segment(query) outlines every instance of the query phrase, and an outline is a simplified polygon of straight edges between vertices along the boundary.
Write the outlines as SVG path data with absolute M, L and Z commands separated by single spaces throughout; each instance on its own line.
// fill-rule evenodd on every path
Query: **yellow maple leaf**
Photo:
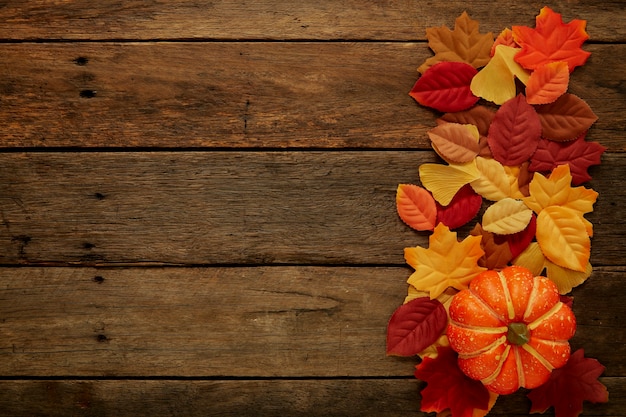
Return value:
M 571 187 L 572 178 L 569 165 L 565 164 L 559 166 L 554 169 L 548 178 L 539 173 L 535 173 L 532 180 L 529 185 L 529 196 L 522 199 L 527 206 L 538 214 L 545 208 L 553 206 L 561 206 L 572 210 L 578 214 L 585 227 L 586 232 L 588 236 L 593 236 L 593 224 L 583 217 L 585 213 L 591 212 L 598 196 L 597 192 L 582 186 L 576 187 Z
M 423 73 L 431 66 L 439 62 L 445 61 L 458 62 L 464 62 L 469 64 L 476 68 L 482 67 L 488 63 L 490 59 L 490 53 L 494 38 L 492 32 L 484 34 L 480 34 L 478 21 L 471 19 L 467 13 L 463 11 L 463 14 L 456 19 L 454 31 L 445 26 L 428 28 L 426 32 L 429 47 L 435 52 L 435 56 L 428 59 L 418 68 L 419 73 Z
M 489 63 L 473 77 L 470 87 L 473 94 L 499 105 L 515 97 L 517 93 L 515 82 L 516 77 L 524 84 L 526 84 L 531 73 L 513 60 L 515 55 L 520 49 L 502 45 L 498 45 L 495 50 L 495 54 Z
M 468 236 L 462 241 L 458 241 L 456 232 L 451 232 L 449 228 L 442 223 L 439 223 L 430 237 L 428 248 L 417 247 L 404 249 L 405 261 L 416 270 L 408 279 L 408 283 L 418 290 L 429 292 L 431 300 L 439 297 L 449 286 L 459 290 L 466 289 L 472 279 L 486 269 L 478 265 L 478 260 L 485 254 L 480 245 L 481 236 Z
M 475 159 L 470 162 L 465 164 L 452 164 L 448 165 L 436 164 L 422 164 L 419 168 L 420 181 L 425 188 L 430 191 L 434 198 L 438 202 L 443 206 L 447 206 L 460 188 L 478 178 L 481 175 L 476 166 L 476 161 Z
M 581 272 L 585 271 L 589 261 L 590 251 L 590 240 L 580 214 L 569 208 L 560 206 L 550 206 L 543 209 L 537 216 L 537 223 L 536 238 L 542 251 L 548 260 L 559 266 Z

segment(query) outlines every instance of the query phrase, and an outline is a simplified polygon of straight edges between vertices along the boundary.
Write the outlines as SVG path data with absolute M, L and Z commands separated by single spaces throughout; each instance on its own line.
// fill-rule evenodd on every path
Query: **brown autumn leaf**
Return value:
M 478 261 L 478 265 L 486 268 L 490 270 L 497 270 L 502 269 L 507 266 L 508 262 L 513 259 L 509 244 L 506 240 L 497 241 L 496 237 L 493 233 L 483 230 L 482 226 L 478 222 L 475 227 L 470 232 L 470 236 L 482 236 L 481 247 L 485 253 Z
M 542 137 L 557 141 L 563 141 L 574 140 L 591 127 L 591 126 L 598 118 L 586 102 L 575 95 L 569 93 L 565 93 L 552 103 L 543 105 L 536 106 L 535 109 L 541 121 L 542 131 Z
M 475 68 L 479 68 L 489 63 L 491 47 L 494 40 L 492 32 L 481 34 L 479 31 L 479 25 L 477 21 L 471 19 L 467 13 L 463 11 L 463 14 L 456 19 L 454 31 L 445 26 L 429 28 L 426 31 L 429 47 L 435 52 L 435 56 L 428 59 L 418 68 L 419 73 L 424 73 L 428 68 L 436 63 L 444 61 L 459 62 L 464 62 L 470 64 Z

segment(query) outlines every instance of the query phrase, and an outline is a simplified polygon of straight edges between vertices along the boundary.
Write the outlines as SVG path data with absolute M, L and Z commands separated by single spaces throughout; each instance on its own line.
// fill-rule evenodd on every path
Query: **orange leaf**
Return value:
M 570 73 L 577 66 L 583 65 L 591 54 L 579 48 L 589 37 L 585 30 L 586 21 L 576 19 L 567 24 L 562 21 L 561 14 L 556 13 L 548 7 L 543 7 L 536 19 L 536 25 L 535 29 L 524 26 L 513 26 L 513 38 L 522 48 L 520 52 L 514 59 L 525 68 L 533 70 L 544 64 L 559 61 L 567 62 Z
M 514 40 L 512 30 L 506 27 L 496 38 L 492 46 L 491 51 L 491 57 L 495 54 L 496 47 L 499 45 L 503 45 L 517 48 L 518 46 Z
M 573 210 L 559 206 L 550 206 L 542 210 L 537 217 L 537 223 L 536 238 L 542 251 L 548 260 L 559 266 L 577 271 L 584 272 L 589 262 L 590 248 L 590 240 L 585 225 L 581 219 L 580 215 Z
M 435 201 L 430 193 L 422 187 L 410 184 L 400 184 L 397 189 L 396 200 L 397 211 L 400 217 L 407 225 L 416 230 L 422 231 L 433 230 L 436 222 L 436 217 L 437 211 Z
M 459 243 L 457 239 L 457 233 L 450 231 L 448 227 L 440 223 L 435 227 L 434 232 L 429 238 L 429 245 L 428 249 L 420 247 L 405 248 L 404 253 L 406 262 L 416 270 L 409 278 L 407 282 L 419 290 L 429 292 L 431 299 L 439 297 L 449 286 L 459 290 L 467 288 L 470 280 L 486 269 L 478 266 L 477 262 L 485 254 L 480 245 L 481 237 L 469 236 Z
M 428 59 L 418 69 L 419 73 L 424 73 L 428 68 L 436 63 L 444 61 L 460 62 L 464 62 L 471 65 L 476 68 L 486 65 L 490 58 L 490 51 L 493 40 L 493 34 L 490 32 L 486 34 L 480 34 L 478 22 L 470 18 L 468 14 L 465 12 L 455 20 L 455 27 L 452 31 L 448 28 L 444 26 L 437 28 L 428 28 L 426 31 L 429 47 L 435 52 L 435 56 Z
M 489 127 L 495 115 L 494 111 L 482 105 L 476 105 L 467 110 L 445 114 L 437 120 L 438 125 L 446 122 L 450 123 L 471 124 L 477 126 L 480 136 L 487 136 Z
M 452 163 L 467 163 L 472 161 L 476 156 L 479 150 L 478 139 L 479 141 L 479 135 L 477 127 L 470 124 L 446 123 L 429 130 L 428 135 L 436 152 L 446 161 Z
M 543 138 L 559 141 L 563 141 L 574 140 L 591 127 L 591 126 L 598 118 L 585 101 L 574 95 L 566 92 L 553 103 L 536 106 L 536 111 L 541 121 Z
M 569 80 L 569 70 L 566 62 L 554 62 L 539 66 L 536 70 L 531 73 L 526 86 L 526 96 L 528 104 L 547 104 L 553 102 L 567 91 Z

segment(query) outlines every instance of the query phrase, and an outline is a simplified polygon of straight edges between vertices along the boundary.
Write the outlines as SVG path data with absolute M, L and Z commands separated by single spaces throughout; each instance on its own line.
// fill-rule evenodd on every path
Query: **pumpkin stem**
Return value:
M 530 341 L 530 332 L 526 324 L 519 322 L 514 323 L 510 323 L 508 326 L 507 339 L 511 344 L 518 345 L 522 345 Z

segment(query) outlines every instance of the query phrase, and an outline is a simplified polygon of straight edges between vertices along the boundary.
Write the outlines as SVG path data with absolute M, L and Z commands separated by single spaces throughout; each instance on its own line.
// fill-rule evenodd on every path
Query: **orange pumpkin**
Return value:
M 499 394 L 509 394 L 521 387 L 534 388 L 544 383 L 549 377 L 552 370 L 565 365 L 570 355 L 569 339 L 574 335 L 576 327 L 575 317 L 571 309 L 560 301 L 556 284 L 544 277 L 535 277 L 527 268 L 512 266 L 499 271 L 485 271 L 471 281 L 469 288 L 455 295 L 449 308 L 450 318 L 447 333 L 451 347 L 459 354 L 458 365 L 466 375 L 482 382 L 490 390 Z

